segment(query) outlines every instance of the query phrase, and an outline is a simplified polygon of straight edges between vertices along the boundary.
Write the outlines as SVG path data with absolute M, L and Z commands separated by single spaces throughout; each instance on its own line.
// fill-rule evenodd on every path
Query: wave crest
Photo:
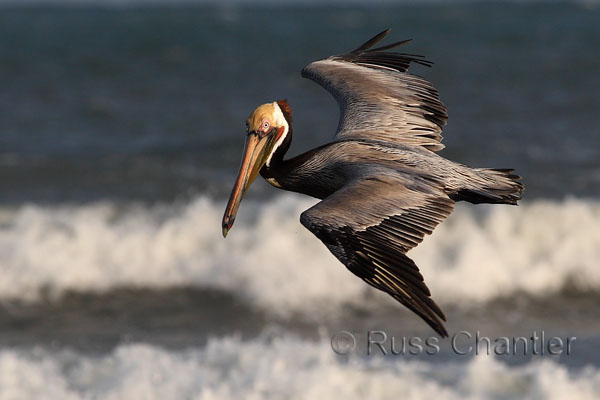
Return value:
M 118 205 L 108 202 L 85 205 L 40 206 L 29 205 L 14 209 L 0 208 L 0 299 L 38 300 L 45 293 L 59 295 L 67 290 L 98 291 L 119 287 L 164 287 L 190 285 L 228 290 L 259 307 L 283 312 L 321 308 L 326 304 L 333 307 L 345 303 L 359 303 L 376 292 L 345 269 L 320 242 L 299 224 L 298 215 L 316 201 L 287 194 L 266 202 L 246 201 L 227 240 L 221 238 L 220 221 L 224 204 L 202 196 L 188 204 L 173 206 Z M 441 303 L 481 302 L 519 292 L 535 295 L 550 295 L 569 285 L 581 290 L 600 290 L 600 270 L 596 267 L 600 254 L 600 202 L 570 199 L 561 202 L 541 200 L 523 203 L 521 207 L 458 205 L 455 213 L 409 254 L 420 267 L 435 299 Z M 376 294 L 374 298 L 392 302 L 383 294 Z
M 280 398 L 305 399 L 342 397 L 348 399 L 380 398 L 443 399 L 499 399 L 512 398 L 535 399 L 591 399 L 600 396 L 600 370 L 591 366 L 570 372 L 565 365 L 545 359 L 511 367 L 496 360 L 491 356 L 477 356 L 465 362 L 431 362 L 397 359 L 390 362 L 381 358 L 363 359 L 354 356 L 345 362 L 336 358 L 327 341 L 311 342 L 291 337 L 259 338 L 248 341 L 231 337 L 211 340 L 205 348 L 195 348 L 184 351 L 170 351 L 146 344 L 121 345 L 109 354 L 101 356 L 86 356 L 67 350 L 54 352 L 41 349 L 0 351 L 0 398 L 36 398 L 57 399 L 104 398 L 110 399 L 133 398 L 161 399 L 169 398 L 220 399 L 275 399 Z

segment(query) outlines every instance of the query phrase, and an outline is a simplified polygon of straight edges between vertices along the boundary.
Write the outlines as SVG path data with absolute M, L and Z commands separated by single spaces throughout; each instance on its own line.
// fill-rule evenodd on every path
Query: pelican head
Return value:
M 225 237 L 232 226 L 243 196 L 265 164 L 269 166 L 272 156 L 282 143 L 289 131 L 289 124 L 284 114 L 290 116 L 290 110 L 286 100 L 281 100 L 261 105 L 253 111 L 247 120 L 247 138 L 239 172 L 228 202 L 222 222 L 223 236 Z

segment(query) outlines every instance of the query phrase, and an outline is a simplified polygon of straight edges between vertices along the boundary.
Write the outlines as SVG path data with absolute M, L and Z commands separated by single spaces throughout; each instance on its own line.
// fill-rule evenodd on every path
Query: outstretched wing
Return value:
M 440 100 L 437 90 L 424 78 L 406 73 L 412 62 L 427 66 L 432 64 L 421 56 L 384 51 L 409 41 L 399 42 L 373 49 L 369 49 L 389 33 L 389 29 L 377 35 L 355 50 L 347 54 L 332 56 L 326 59 L 311 63 L 302 70 L 302 76 L 317 82 L 332 94 L 340 106 L 340 117 L 336 137 L 341 138 L 363 138 L 412 145 L 419 145 L 433 151 L 443 150 L 441 131 L 448 118 L 446 108 Z
M 374 287 L 389 294 L 422 318 L 442 337 L 447 336 L 447 332 L 442 322 L 445 318 L 444 314 L 431 298 L 430 293 L 417 266 L 405 253 L 416 245 L 452 212 L 454 203 L 435 182 L 394 173 L 393 175 L 381 175 L 359 180 L 344 187 L 304 212 L 300 218 L 303 225 L 319 238 L 338 259 L 353 273 Z

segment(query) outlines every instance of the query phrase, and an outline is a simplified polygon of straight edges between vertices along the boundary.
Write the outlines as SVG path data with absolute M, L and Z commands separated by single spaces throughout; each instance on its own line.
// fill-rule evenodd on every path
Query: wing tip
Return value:
M 441 338 L 445 338 L 449 337 L 448 333 L 446 329 L 443 324 L 440 323 L 439 327 L 436 329 L 435 327 L 434 329 L 440 336 Z
M 354 54 L 364 52 L 373 52 L 382 51 L 397 47 L 412 41 L 412 39 L 407 39 L 399 41 L 386 45 L 375 48 L 371 48 L 385 38 L 391 32 L 391 28 L 388 28 L 374 36 L 361 45 L 357 48 L 351 51 L 349 54 Z
M 371 68 L 394 70 L 400 72 L 406 72 L 411 63 L 419 64 L 428 67 L 432 67 L 433 63 L 421 55 L 401 53 L 389 50 L 412 41 L 412 39 L 408 39 L 395 42 L 375 48 L 372 47 L 378 43 L 390 33 L 391 29 L 388 28 L 368 40 L 356 49 L 348 53 L 344 54 L 331 56 L 329 59 L 336 60 L 340 60 L 360 65 Z
M 443 323 L 446 322 L 446 316 L 436 303 L 435 303 L 431 297 L 428 297 L 426 302 L 423 304 L 425 312 L 416 312 L 438 335 L 443 338 L 448 337 L 448 333 Z
M 379 42 L 384 38 L 391 32 L 391 28 L 388 28 L 374 36 L 365 42 L 357 48 L 355 50 L 351 51 L 351 53 L 355 53 L 365 51 L 372 47 Z

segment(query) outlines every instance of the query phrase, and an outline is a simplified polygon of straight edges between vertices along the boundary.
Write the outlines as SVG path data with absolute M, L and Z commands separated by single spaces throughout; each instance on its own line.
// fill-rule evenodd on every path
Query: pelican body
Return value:
M 223 218 L 223 236 L 231 229 L 243 195 L 259 173 L 272 185 L 281 189 L 305 194 L 323 200 L 301 214 L 300 221 L 309 230 L 353 273 L 374 287 L 387 293 L 417 314 L 442 337 L 448 336 L 443 323 L 447 319 L 434 301 L 417 266 L 406 254 L 452 212 L 455 202 L 517 204 L 524 187 L 510 169 L 472 168 L 440 157 L 436 152 L 443 149 L 441 131 L 447 120 L 447 111 L 433 85 L 423 78 L 407 72 L 411 63 L 432 66 L 421 56 L 385 51 L 408 42 L 403 41 L 373 49 L 371 48 L 389 33 L 389 29 L 374 37 L 352 52 L 313 62 L 302 70 L 302 76 L 317 82 L 332 94 L 340 106 L 340 119 L 333 141 L 292 158 L 284 159 L 292 139 L 292 113 L 287 100 L 280 100 L 259 106 L 247 119 L 247 139 L 240 169 Z

